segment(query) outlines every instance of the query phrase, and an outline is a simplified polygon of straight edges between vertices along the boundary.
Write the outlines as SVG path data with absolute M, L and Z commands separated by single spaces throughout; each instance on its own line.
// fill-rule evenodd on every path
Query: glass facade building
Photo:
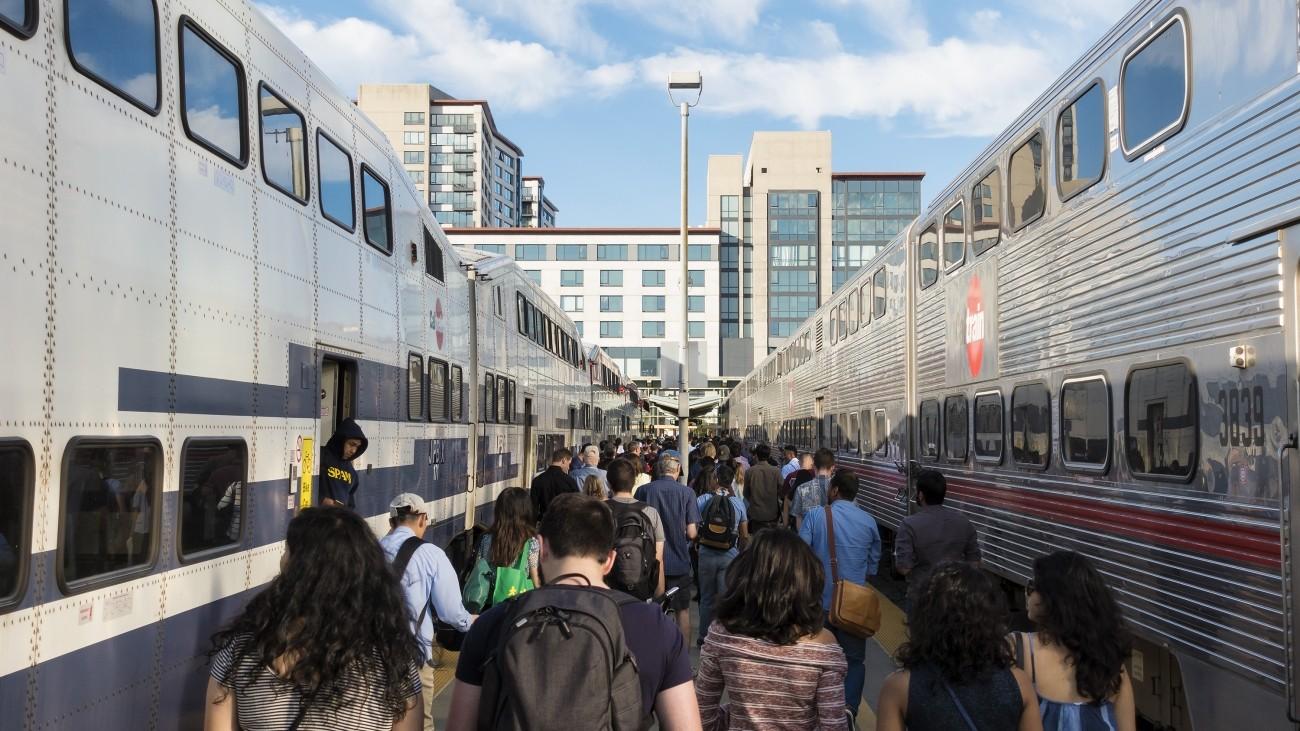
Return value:
M 831 243 L 832 291 L 837 291 L 856 271 L 873 257 L 899 233 L 919 214 L 921 181 L 917 179 L 889 179 L 861 177 L 834 176 L 832 182 L 833 213 Z
M 768 197 L 768 271 L 769 275 L 768 334 L 775 339 L 787 337 L 818 308 L 818 258 L 819 194 L 815 191 L 771 191 Z

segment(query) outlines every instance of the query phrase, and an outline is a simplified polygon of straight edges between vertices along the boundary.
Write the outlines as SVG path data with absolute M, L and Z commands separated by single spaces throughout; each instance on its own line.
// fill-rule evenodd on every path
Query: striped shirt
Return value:
M 249 639 L 249 635 L 241 635 L 219 651 L 212 660 L 210 675 L 234 695 L 237 727 L 245 731 L 284 731 L 291 726 L 301 709 L 301 695 L 295 687 L 280 678 L 268 667 L 261 667 L 251 684 L 244 686 L 245 670 L 257 660 L 245 656 L 238 670 L 234 665 L 238 652 Z M 395 720 L 383 706 L 380 686 L 382 669 L 377 660 L 375 666 L 369 670 L 369 677 L 363 677 L 361 671 L 352 671 L 342 682 L 343 687 L 352 689 L 355 697 L 336 714 L 328 705 L 314 706 L 307 711 L 299 727 L 300 731 L 333 731 L 338 728 L 353 731 L 390 731 Z M 413 665 L 404 684 L 406 698 L 421 695 L 419 668 Z
M 700 667 L 694 684 L 705 731 L 760 731 L 821 729 L 825 731 L 848 729 L 843 686 L 848 665 L 840 645 L 809 642 L 783 645 L 728 632 L 718 621 L 711 625 L 700 656 Z M 730 701 L 728 707 L 720 704 L 724 689 Z

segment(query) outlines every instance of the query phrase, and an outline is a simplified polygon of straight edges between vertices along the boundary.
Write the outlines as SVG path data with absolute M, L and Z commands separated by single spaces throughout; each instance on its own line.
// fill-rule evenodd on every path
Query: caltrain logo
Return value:
M 972 377 L 979 375 L 981 369 L 984 350 L 984 342 L 986 333 L 985 316 L 980 280 L 977 276 L 973 276 L 968 289 L 966 300 L 966 320 L 965 337 L 966 355 L 969 372 Z
M 442 350 L 444 342 L 444 313 L 440 298 L 436 300 L 435 308 L 430 314 L 430 326 L 435 332 L 437 349 Z

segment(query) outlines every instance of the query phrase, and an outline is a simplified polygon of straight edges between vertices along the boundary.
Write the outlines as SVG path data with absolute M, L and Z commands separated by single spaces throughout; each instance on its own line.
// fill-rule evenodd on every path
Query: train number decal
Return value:
M 1222 414 L 1222 423 L 1219 432 L 1220 446 L 1247 447 L 1264 447 L 1264 394 L 1263 387 L 1258 385 L 1223 389 L 1218 392 L 1217 402 Z

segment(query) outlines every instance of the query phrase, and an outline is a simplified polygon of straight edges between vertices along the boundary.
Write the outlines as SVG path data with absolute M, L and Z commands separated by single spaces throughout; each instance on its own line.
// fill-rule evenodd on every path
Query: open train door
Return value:
M 1300 624 L 1300 609 L 1295 600 L 1295 571 L 1300 562 L 1300 516 L 1296 515 L 1295 492 L 1300 486 L 1300 456 L 1297 452 L 1297 434 L 1300 430 L 1300 224 L 1271 235 L 1277 235 L 1284 263 L 1282 282 L 1283 291 L 1286 364 L 1287 412 L 1281 443 L 1277 447 L 1281 502 L 1281 536 L 1283 595 L 1283 634 L 1285 645 L 1287 706 L 1288 717 L 1293 724 L 1300 720 L 1300 697 L 1296 685 L 1300 675 L 1295 634 Z M 1234 353 L 1232 357 L 1252 358 L 1251 352 Z M 1233 243 L 1243 243 L 1247 239 L 1239 238 Z

